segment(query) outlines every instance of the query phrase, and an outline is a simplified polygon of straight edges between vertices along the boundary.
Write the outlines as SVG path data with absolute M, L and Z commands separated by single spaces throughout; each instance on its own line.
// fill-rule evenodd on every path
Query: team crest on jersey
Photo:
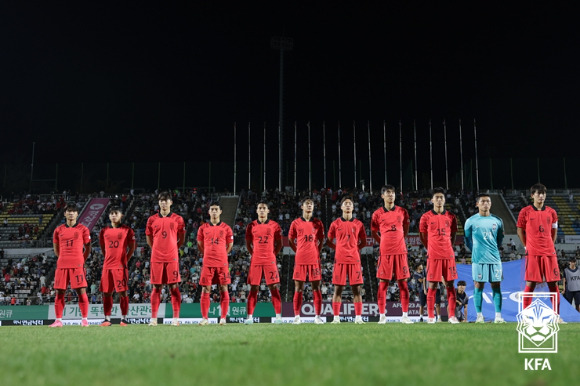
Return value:
M 79 238 L 79 232 L 74 232 L 74 236 L 73 237 L 75 240 Z
M 496 231 L 497 227 L 497 224 L 495 223 L 493 223 L 492 228 L 493 231 Z
M 170 225 L 170 230 L 173 231 L 174 231 L 175 228 L 175 224 L 173 223 L 168 224 Z
M 219 232 L 219 237 L 223 237 L 224 236 L 224 232 L 222 231 Z
M 117 236 L 117 237 L 120 241 L 123 237 L 122 233 L 118 233 Z

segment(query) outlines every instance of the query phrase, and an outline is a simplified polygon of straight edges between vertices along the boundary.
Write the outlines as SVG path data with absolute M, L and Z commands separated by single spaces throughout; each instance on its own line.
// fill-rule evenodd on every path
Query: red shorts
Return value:
M 295 265 L 293 275 L 293 280 L 300 281 L 304 282 L 307 281 L 307 276 L 309 281 L 320 281 L 322 277 L 321 278 L 321 273 L 320 264 L 312 264 L 308 265 Z
M 128 270 L 124 268 L 118 269 L 103 269 L 102 273 L 100 286 L 99 291 L 106 293 L 112 293 L 114 289 L 117 292 L 123 292 L 128 290 Z
M 458 277 L 455 261 L 450 259 L 428 259 L 427 264 L 426 279 L 430 282 L 441 282 L 443 277 L 447 282 L 452 280 L 456 280 Z
M 72 289 L 83 288 L 87 288 L 86 273 L 85 268 L 58 268 L 55 270 L 54 283 L 54 289 L 66 290 L 69 282 Z
M 266 282 L 267 285 L 276 284 L 280 282 L 279 274 L 278 269 L 276 263 L 269 264 L 261 265 L 255 264 L 251 264 L 250 269 L 248 275 L 247 283 L 254 286 L 260 285 L 262 276 L 265 276 Z
M 347 281 L 347 276 L 351 286 L 356 285 L 362 284 L 363 282 L 362 268 L 360 263 L 354 264 L 348 264 L 336 263 L 334 266 L 332 282 L 335 285 L 345 286 Z
M 202 269 L 199 282 L 201 286 L 205 287 L 210 286 L 214 284 L 226 285 L 231 283 L 231 280 L 228 267 L 209 267 L 203 266 Z
M 181 278 L 179 270 L 179 261 L 172 261 L 170 262 L 151 262 L 150 267 L 150 278 L 151 284 L 170 284 L 177 283 L 181 282 Z
M 390 281 L 393 277 L 393 272 L 396 280 L 400 280 L 409 278 L 410 276 L 407 259 L 407 254 L 400 254 L 396 255 L 390 255 L 380 256 L 377 269 L 377 273 L 376 277 L 383 280 Z
M 548 255 L 546 256 L 527 256 L 525 263 L 525 280 L 538 283 L 544 282 L 556 282 L 560 280 L 560 270 L 558 264 L 556 255 Z

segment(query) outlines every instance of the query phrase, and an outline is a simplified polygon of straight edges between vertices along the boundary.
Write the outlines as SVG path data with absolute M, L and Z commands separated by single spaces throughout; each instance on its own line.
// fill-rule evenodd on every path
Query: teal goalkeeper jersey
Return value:
M 492 214 L 489 216 L 481 216 L 478 212 L 467 220 L 464 227 L 465 239 L 466 246 L 472 251 L 472 263 L 481 263 L 490 264 L 501 263 L 499 251 L 504 235 L 503 231 L 503 221 L 498 217 Z

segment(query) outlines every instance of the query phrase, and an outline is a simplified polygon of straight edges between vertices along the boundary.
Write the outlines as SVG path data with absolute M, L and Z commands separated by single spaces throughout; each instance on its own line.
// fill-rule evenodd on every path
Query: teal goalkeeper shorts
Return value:
M 491 264 L 479 263 L 473 263 L 472 266 L 472 276 L 474 281 L 479 282 L 499 282 L 503 279 L 502 268 L 502 264 L 500 263 Z

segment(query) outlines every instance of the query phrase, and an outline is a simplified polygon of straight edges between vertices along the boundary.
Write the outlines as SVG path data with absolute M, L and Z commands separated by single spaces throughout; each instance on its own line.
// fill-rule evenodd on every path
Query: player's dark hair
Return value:
M 481 193 L 476 196 L 476 202 L 480 202 L 478 201 L 483 197 L 491 197 L 490 194 L 486 193 Z
M 162 201 L 166 201 L 169 200 L 173 201 L 173 199 L 171 193 L 168 191 L 162 191 L 164 192 L 160 192 L 158 196 L 158 200 Z
M 395 186 L 388 184 L 389 185 L 384 185 L 381 189 L 381 195 L 390 190 L 396 192 L 396 190 Z
M 354 205 L 354 200 L 352 196 L 348 195 L 346 195 L 341 199 L 340 204 L 341 206 L 346 200 L 350 200 Z
M 547 191 L 547 190 L 546 186 L 540 183 L 535 183 L 530 189 L 531 196 L 532 195 L 537 192 L 540 193 L 546 193 Z
M 211 208 L 213 206 L 218 206 L 221 211 L 222 209 L 222 207 L 220 203 L 218 202 L 220 201 L 213 201 L 209 204 L 208 208 Z
M 314 205 L 314 199 L 310 196 L 305 196 L 305 198 L 304 196 L 300 202 L 300 206 L 301 206 L 307 201 L 312 201 Z
M 459 282 L 458 280 L 457 286 L 466 286 L 466 282 L 462 280 L 460 280 Z
M 76 204 L 71 202 L 70 204 L 69 202 L 65 208 L 65 212 L 68 211 L 74 212 L 78 212 L 79 211 L 77 206 Z
M 123 211 L 121 207 L 117 205 L 112 205 L 109 210 L 109 214 L 114 212 L 118 212 L 122 214 L 123 214 Z
M 269 206 L 268 202 L 264 200 L 260 200 L 256 205 L 256 209 L 259 205 L 264 205 L 269 208 Z
M 446 192 L 444 188 L 440 187 L 435 187 L 437 188 L 434 188 L 432 193 L 432 197 L 436 194 L 440 193 L 444 195 L 446 194 Z

